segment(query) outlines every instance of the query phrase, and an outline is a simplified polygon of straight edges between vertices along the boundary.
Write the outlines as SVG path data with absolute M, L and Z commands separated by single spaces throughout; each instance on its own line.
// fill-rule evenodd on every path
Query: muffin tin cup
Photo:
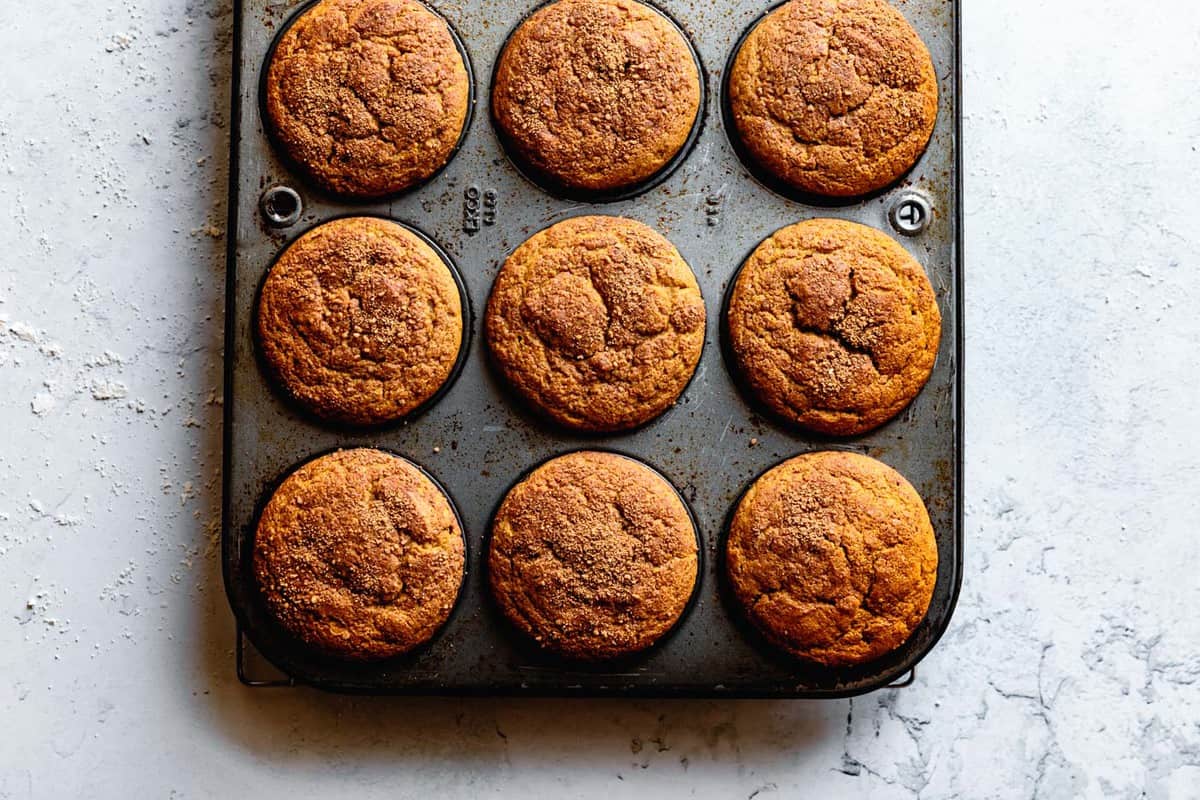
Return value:
M 437 650 L 441 638 L 453 624 L 462 607 L 467 585 L 473 573 L 465 525 L 453 496 L 444 484 L 424 466 L 401 452 L 385 447 L 375 446 L 370 448 L 402 459 L 411 464 L 445 496 L 463 535 L 465 555 L 458 593 L 449 615 L 429 640 L 400 655 L 378 660 L 351 660 L 311 647 L 278 624 L 269 610 L 255 578 L 254 563 L 255 530 L 268 503 L 287 478 L 306 465 L 322 457 L 347 448 L 334 448 L 315 453 L 290 467 L 267 485 L 257 503 L 253 527 L 243 539 L 240 559 L 246 566 L 239 577 L 243 584 L 237 589 L 244 602 L 235 608 L 240 628 L 260 652 L 271 653 L 271 660 L 283 673 L 292 674 L 313 668 L 337 671 L 344 676 L 347 689 L 352 690 L 357 675 L 364 682 L 381 673 L 419 669 L 424 661 Z
M 724 365 L 737 389 L 742 401 L 758 415 L 771 421 L 773 425 L 816 444 L 824 443 L 829 445 L 828 449 L 845 449 L 845 445 L 871 435 L 877 430 L 890 424 L 890 420 L 873 429 L 849 436 L 839 436 L 809 429 L 782 415 L 761 399 L 750 383 L 737 358 L 729 327 L 728 317 L 734 289 L 746 265 L 761 245 L 767 241 L 768 237 L 762 241 L 755 243 L 746 253 L 729 279 L 721 298 L 718 334 L 719 348 Z M 898 412 L 893 419 L 903 416 L 915 399 Z
M 600 446 L 591 449 L 604 450 L 603 443 L 617 437 L 632 435 L 649 427 L 676 411 L 696 379 L 696 375 L 709 349 L 709 343 L 707 335 L 701 347 L 700 360 L 676 400 L 655 416 L 642 422 L 613 431 L 600 431 L 574 427 L 549 417 L 529 398 L 512 388 L 503 374 L 503 369 L 486 338 L 486 321 L 482 321 L 481 339 L 485 342 L 485 358 L 491 378 L 502 386 L 508 395 L 513 410 L 526 424 L 540 426 L 550 431 L 557 431 L 565 436 L 594 441 Z M 612 214 L 599 207 L 586 214 L 565 216 L 556 222 L 562 222 L 575 216 L 606 216 Z M 712 322 L 707 299 L 701 286 L 701 296 L 706 308 L 706 325 Z M 484 317 L 495 283 L 488 287 L 487 297 L 482 307 Z M 505 264 L 522 242 L 505 254 L 500 264 Z M 545 232 L 545 227 L 531 235 Z
M 902 671 L 904 655 L 908 644 L 873 661 L 851 666 L 829 667 L 794 656 L 770 641 L 748 616 L 746 608 L 737 598 L 726 565 L 729 534 L 738 508 L 751 488 L 770 471 L 791 460 L 795 456 L 787 456 L 769 465 L 744 484 L 728 511 L 722 526 L 717 551 L 717 591 L 727 613 L 739 628 L 745 638 L 779 668 L 792 670 L 795 674 L 815 683 L 827 680 L 830 673 L 836 673 L 844 682 L 865 682 L 876 678 L 881 672 L 897 674 Z M 931 639 L 934 643 L 941 634 L 931 605 L 930 611 L 914 629 L 907 642 Z M 860 452 L 851 447 L 831 441 L 827 446 L 814 448 L 813 452 L 822 451 Z
M 840 196 L 830 196 L 806 191 L 781 179 L 760 164 L 745 144 L 737 127 L 733 114 L 729 91 L 729 84 L 735 60 L 743 45 L 752 32 L 773 12 L 786 4 L 789 0 L 780 0 L 766 9 L 743 30 L 735 46 L 729 51 L 722 74 L 719 105 L 722 124 L 729 143 L 744 168 L 762 187 L 794 202 L 817 208 L 836 208 L 858 204 L 864 201 L 884 196 L 907 183 L 911 174 L 916 170 L 929 146 L 928 142 L 915 163 L 899 177 L 882 187 L 862 195 Z M 908 13 L 908 8 L 901 8 L 903 12 Z
M 556 198 L 583 203 L 605 204 L 634 199 L 659 186 L 687 161 L 704 131 L 709 100 L 709 81 L 703 61 L 689 33 L 665 7 L 648 0 L 636 0 L 660 14 L 680 33 L 692 56 L 700 79 L 700 100 L 695 121 L 687 138 L 677 154 L 654 174 L 629 186 L 608 190 L 594 190 L 566 185 L 536 167 L 523 157 L 497 122 L 492 99 L 501 54 L 506 50 L 512 37 L 520 27 L 539 11 L 559 0 L 546 0 L 528 11 L 509 31 L 493 65 L 486 102 L 492 129 L 511 164 L 529 183 Z
M 588 447 L 577 447 L 553 454 L 530 466 L 513 480 L 491 513 L 483 539 L 482 557 L 479 572 L 487 597 L 491 597 L 489 558 L 495 519 L 509 493 L 541 467 L 558 458 L 581 452 L 603 452 L 621 456 L 649 469 L 669 484 L 684 507 L 692 524 L 697 544 L 697 571 L 696 580 L 687 603 L 676 622 L 651 645 L 640 651 L 608 659 L 594 660 L 573 659 L 543 647 L 514 625 L 493 602 L 489 602 L 489 609 L 495 620 L 495 624 L 506 627 L 529 663 L 560 670 L 565 673 L 574 672 L 597 674 L 634 671 L 657 651 L 669 644 L 683 626 L 701 596 L 706 570 L 705 546 L 698 520 L 689 502 L 670 477 L 653 464 L 620 449 L 599 445 Z
M 382 431 L 413 422 L 443 399 L 453 388 L 464 367 L 471 349 L 474 327 L 474 313 L 472 303 L 460 270 L 454 261 L 440 245 L 416 226 L 401 220 L 372 214 L 355 214 L 349 213 L 331 217 L 301 231 L 284 245 L 263 274 L 256 291 L 250 321 L 254 343 L 254 354 L 259 368 L 278 396 L 297 413 L 317 425 L 346 432 Z M 393 223 L 413 234 L 430 247 L 447 268 L 458 290 L 463 321 L 462 338 L 455 362 L 446 378 L 434 394 L 404 415 L 394 419 L 362 424 L 322 417 L 293 395 L 282 382 L 276 378 L 263 351 L 257 328 L 257 318 L 264 286 L 272 271 L 285 252 L 303 236 L 321 226 L 337 220 L 366 217 Z
M 908 0 L 901 9 L 929 46 L 940 79 L 941 112 L 930 147 L 911 173 L 891 191 L 830 206 L 799 203 L 766 190 L 747 171 L 720 125 L 701 127 L 691 154 L 660 184 L 634 197 L 601 205 L 556 197 L 531 184 L 511 163 L 486 114 L 475 114 L 459 152 L 435 181 L 387 201 L 350 203 L 309 190 L 263 135 L 257 76 L 275 33 L 302 4 L 241 0 L 237 15 L 227 287 L 223 565 L 227 591 L 240 627 L 263 655 L 297 682 L 333 691 L 406 694 L 700 697 L 844 697 L 900 682 L 930 650 L 949 624 L 962 578 L 962 297 L 957 5 L 939 0 Z M 581 214 L 614 214 L 645 222 L 671 240 L 695 273 L 708 308 L 706 338 L 699 366 L 676 405 L 635 430 L 605 435 L 556 428 L 524 405 L 495 372 L 483 333 L 483 311 L 499 268 L 518 245 L 552 223 Z M 944 329 L 938 362 L 926 387 L 907 410 L 881 428 L 851 439 L 832 439 L 782 425 L 749 402 L 723 355 L 723 299 L 745 258 L 762 240 L 787 224 L 815 217 L 850 219 L 888 232 L 923 265 L 938 296 Z M 451 620 L 425 648 L 391 662 L 364 664 L 335 661 L 275 635 L 256 598 L 251 546 L 260 505 L 280 476 L 319 453 L 347 447 L 372 447 L 400 454 L 439 477 L 465 526 L 468 574 Z M 929 613 L 908 642 L 889 656 L 860 667 L 830 669 L 803 663 L 770 646 L 728 601 L 722 556 L 728 520 L 746 487 L 769 468 L 799 453 L 840 448 L 874 456 L 900 471 L 919 491 L 930 512 L 938 544 L 939 572 Z M 297 230 L 350 214 L 402 220 L 433 238 L 459 272 L 473 313 L 466 357 L 452 389 L 420 414 L 396 425 L 366 430 L 331 426 L 299 411 L 276 391 L 256 360 L 253 328 L 255 300 L 262 277 Z M 677 626 L 647 651 L 619 661 L 584 664 L 564 661 L 521 639 L 492 602 L 485 569 L 492 517 L 514 482 L 551 457 L 580 449 L 614 451 L 653 466 L 677 488 L 695 521 L 702 544 L 698 587 Z M 658 0 L 709 64 L 722 65 L 764 6 L 739 0 Z M 507 36 L 537 0 L 469 0 L 435 5 L 471 50 L 477 77 L 491 75 Z M 279 185 L 300 189 L 306 213 L 296 229 L 265 225 L 258 205 L 263 188 Z M 889 209 L 911 190 L 928 199 L 935 211 L 926 230 L 908 238 L 888 229 Z M 721 113 L 712 92 L 700 119 Z M 722 74 L 709 70 L 706 86 L 721 86 Z
M 362 205 L 385 202 L 403 197 L 434 182 L 456 158 L 466 140 L 474 122 L 477 100 L 475 73 L 472 59 L 463 39 L 452 22 L 434 5 L 424 0 L 417 0 L 446 23 L 451 37 L 462 59 L 467 76 L 469 89 L 467 103 L 467 112 L 459 138 L 444 163 L 428 176 L 407 187 L 383 195 L 367 197 L 336 192 L 314 180 L 307 169 L 291 157 L 276 135 L 267 112 L 267 75 L 279 43 L 293 25 L 307 10 L 319 4 L 322 0 L 307 0 L 294 9 L 287 11 L 287 19 L 274 36 L 258 70 L 257 94 L 262 133 L 273 149 L 276 156 L 303 183 L 307 190 L 331 202 Z M 235 12 L 238 17 L 238 27 L 244 24 L 247 6 L 268 4 L 263 0 L 246 0 Z M 266 19 L 262 16 L 250 19 Z

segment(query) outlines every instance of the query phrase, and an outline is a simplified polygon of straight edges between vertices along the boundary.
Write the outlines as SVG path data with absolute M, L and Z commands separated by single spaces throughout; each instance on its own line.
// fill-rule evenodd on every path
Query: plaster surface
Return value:
M 545 797 L 1200 798 L 1200 468 L 1200 412 L 1195 375 L 1200 328 L 1194 188 L 1200 181 L 1200 111 L 1193 94 L 1200 63 L 1200 5 L 1161 0 L 1146 14 L 1112 0 L 964 1 L 967 252 L 967 492 L 965 585 L 954 623 L 911 687 L 837 702 L 618 702 L 346 698 L 302 690 L 250 691 L 234 679 L 232 621 L 220 583 L 219 535 L 223 270 L 231 11 L 229 0 L 47 0 L 6 4 L 0 47 L 0 420 L 0 798 L 125 797 Z

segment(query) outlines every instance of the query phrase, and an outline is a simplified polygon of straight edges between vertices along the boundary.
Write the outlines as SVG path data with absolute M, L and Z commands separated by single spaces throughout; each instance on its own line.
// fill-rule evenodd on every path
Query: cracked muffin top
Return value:
M 429 178 L 449 161 L 465 127 L 470 99 L 469 72 L 445 20 L 416 0 L 323 0 L 302 13 L 277 41 L 265 77 L 265 110 L 273 137 L 286 154 L 318 187 L 340 196 L 369 199 L 402 192 Z
M 452 375 L 463 343 L 464 317 L 460 290 L 445 262 L 425 241 L 403 225 L 379 218 L 358 217 L 334 220 L 307 232 L 287 248 L 271 269 L 263 285 L 257 309 L 256 327 L 260 351 L 271 377 L 286 394 L 321 419 L 352 425 L 376 425 L 404 418 L 432 398 Z
M 493 87 L 493 115 L 508 148 L 534 176 L 566 189 L 608 191 L 629 188 L 650 178 L 670 163 L 685 145 L 700 111 L 701 81 L 693 51 L 677 26 L 655 9 L 634 0 L 558 0 L 538 10 L 515 30 L 499 59 Z
M 258 523 L 254 544 L 254 569 L 262 597 L 273 616 L 289 632 L 313 648 L 350 660 L 376 660 L 400 655 L 428 641 L 447 620 L 457 599 L 466 564 L 463 533 L 447 497 L 418 467 L 403 459 L 371 448 L 336 452 L 310 461 L 288 476 L 270 498 Z
M 745 39 L 734 60 L 728 86 L 730 106 L 737 133 L 752 158 L 767 171 L 798 190 L 825 196 L 847 197 L 865 194 L 892 184 L 917 162 L 932 135 L 938 108 L 937 78 L 928 50 L 901 13 L 883 0 L 792 0 L 763 18 Z
M 727 310 L 728 335 L 739 375 L 755 396 L 775 414 L 806 429 L 830 435 L 849 436 L 871 431 L 897 415 L 916 397 L 932 372 L 940 343 L 941 319 L 933 289 L 920 265 L 899 244 L 880 231 L 856 223 L 819 218 L 785 227 L 760 244 L 743 266 L 734 283 Z
M 634 459 L 607 452 L 576 452 L 547 461 L 514 487 L 505 498 L 494 519 L 489 554 L 489 577 L 494 599 L 513 625 L 547 650 L 574 660 L 601 660 L 634 654 L 651 646 L 674 626 L 688 605 L 698 577 L 697 535 L 691 518 L 679 494 L 660 474 Z
M 737 506 L 729 529 L 726 550 L 726 568 L 735 596 L 749 619 L 772 643 L 797 657 L 827 666 L 851 666 L 875 660 L 905 643 L 928 610 L 937 577 L 938 554 L 933 527 L 919 494 L 899 473 L 875 459 L 849 452 L 819 452 L 796 457 L 770 470 L 752 485 Z
M 694 274 L 672 244 L 656 231 L 637 221 L 614 217 L 587 216 L 565 220 L 531 237 L 508 258 L 493 285 L 486 316 L 486 333 L 494 360 L 507 381 L 530 405 L 564 427 L 599 432 L 627 430 L 653 419 L 673 404 L 685 388 L 699 362 L 705 335 L 706 310 Z

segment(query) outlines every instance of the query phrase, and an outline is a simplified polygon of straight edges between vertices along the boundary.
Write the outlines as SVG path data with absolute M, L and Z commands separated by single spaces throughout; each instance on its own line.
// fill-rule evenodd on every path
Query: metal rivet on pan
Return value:
M 922 195 L 914 192 L 907 192 L 897 197 L 890 206 L 888 213 L 888 219 L 895 230 L 904 236 L 916 236 L 923 232 L 928 226 L 932 220 L 933 210 L 929 200 Z
M 299 221 L 303 211 L 303 202 L 298 192 L 290 187 L 281 185 L 277 185 L 267 189 L 261 197 L 260 206 L 263 216 L 269 225 L 278 228 L 290 227 Z

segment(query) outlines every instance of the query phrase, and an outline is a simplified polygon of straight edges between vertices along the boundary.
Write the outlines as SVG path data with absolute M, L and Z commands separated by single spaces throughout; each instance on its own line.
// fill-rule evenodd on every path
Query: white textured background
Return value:
M 1200 181 L 1200 5 L 1184 0 L 1159 0 L 1139 12 L 1126 0 L 965 0 L 968 339 L 967 580 L 952 630 L 922 667 L 917 685 L 848 702 L 600 702 L 347 699 L 306 691 L 250 692 L 233 679 L 231 621 L 220 584 L 218 559 L 223 240 L 231 14 L 228 0 L 9 0 L 0 27 L 0 586 L 0 798 L 546 797 L 1200 798 L 1200 402 L 1200 273 L 1195 197 Z

